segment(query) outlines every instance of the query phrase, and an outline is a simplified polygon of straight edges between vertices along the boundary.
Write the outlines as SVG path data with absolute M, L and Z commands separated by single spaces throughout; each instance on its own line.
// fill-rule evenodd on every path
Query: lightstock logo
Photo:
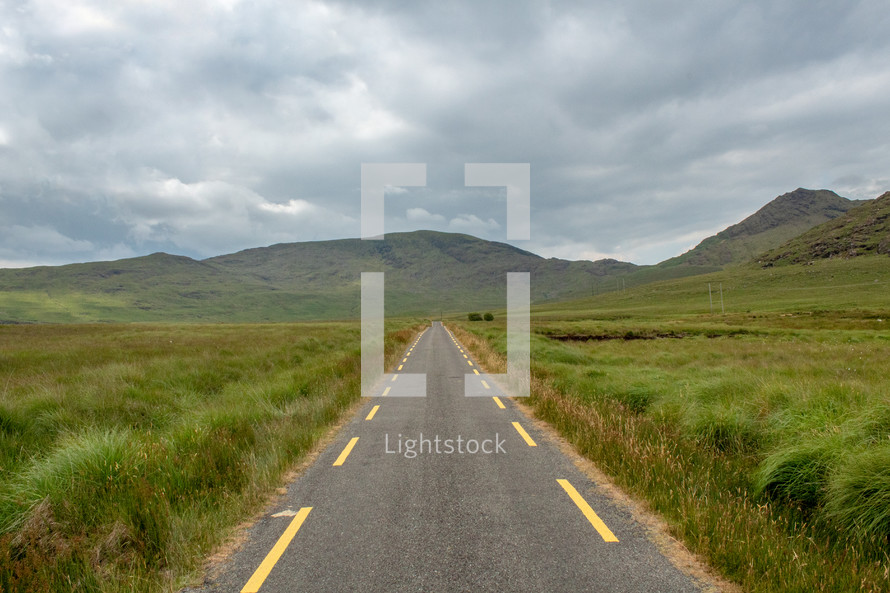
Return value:
M 384 272 L 362 272 L 361 277 L 361 372 L 362 396 L 377 397 L 386 392 L 388 396 L 426 397 L 426 373 L 386 374 L 384 367 Z M 530 389 L 530 274 L 526 272 L 507 272 L 507 370 L 505 374 L 481 375 L 465 374 L 465 397 L 492 395 L 483 387 L 483 381 L 493 381 L 508 388 L 510 396 L 528 397 Z M 361 167 L 361 239 L 366 240 L 384 240 L 384 200 L 387 187 L 426 187 L 426 163 L 363 163 Z M 530 240 L 530 165 L 526 163 L 466 163 L 465 168 L 465 187 L 507 187 L 507 240 Z

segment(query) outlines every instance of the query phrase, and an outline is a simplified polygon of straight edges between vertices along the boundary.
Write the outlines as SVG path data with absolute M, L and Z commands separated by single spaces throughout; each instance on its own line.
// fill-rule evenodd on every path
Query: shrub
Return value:
M 492 313 L 490 312 L 486 312 L 483 317 L 485 321 L 493 321 L 494 319 L 494 317 Z
M 471 321 L 482 321 L 483 319 L 482 315 L 480 313 L 474 312 L 468 314 L 468 320 Z

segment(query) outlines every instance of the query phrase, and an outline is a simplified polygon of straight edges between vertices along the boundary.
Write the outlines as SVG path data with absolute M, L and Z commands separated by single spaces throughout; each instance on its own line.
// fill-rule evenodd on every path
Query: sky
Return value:
M 786 1 L 664 0 L 491 2 L 155 0 L 0 0 L 0 268 L 128 258 L 160 251 L 202 258 L 275 243 L 359 237 L 362 163 L 427 163 L 427 185 L 386 192 L 385 232 L 429 229 L 506 241 L 506 189 L 464 187 L 464 163 L 529 163 L 531 174 L 531 239 L 507 242 L 547 257 L 620 260 L 649 265 L 679 254 L 794 188 L 831 189 L 850 199 L 873 198 L 890 189 L 890 12 L 886 0 Z

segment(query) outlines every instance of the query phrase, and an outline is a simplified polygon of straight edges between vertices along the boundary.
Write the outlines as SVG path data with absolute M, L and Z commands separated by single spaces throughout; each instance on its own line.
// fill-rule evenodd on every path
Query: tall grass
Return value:
M 0 591 L 170 591 L 188 582 L 200 569 L 203 557 L 260 504 L 293 465 L 359 397 L 359 329 L 357 324 L 331 324 L 206 326 L 0 326 Z M 391 329 L 385 342 L 389 356 L 397 355 L 413 335 L 412 323 L 404 322 Z
M 890 591 L 890 413 L 886 368 L 890 347 L 885 332 L 781 327 L 778 316 L 731 325 L 722 320 L 662 318 L 626 311 L 623 319 L 590 317 L 556 320 L 551 314 L 534 320 L 532 343 L 532 408 L 627 490 L 643 498 L 666 519 L 674 533 L 729 578 L 751 591 Z M 456 322 L 452 325 L 488 371 L 503 372 L 505 345 L 504 325 Z M 630 335 L 677 333 L 687 337 L 645 340 L 620 338 Z M 547 335 L 610 336 L 589 341 L 555 341 Z

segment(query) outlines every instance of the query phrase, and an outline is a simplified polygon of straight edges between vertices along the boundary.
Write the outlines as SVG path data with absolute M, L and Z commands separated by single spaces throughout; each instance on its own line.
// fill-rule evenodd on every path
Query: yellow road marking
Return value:
M 469 357 L 465 354 L 463 354 L 463 357 L 466 359 Z
M 505 409 L 505 405 L 503 404 L 499 398 L 500 397 L 494 396 L 493 399 L 500 409 Z
M 387 396 L 391 389 L 391 387 L 387 387 L 384 391 L 382 395 L 383 396 Z
M 403 367 L 403 366 L 404 365 L 399 365 L 398 369 L 396 370 L 401 371 Z
M 372 419 L 380 407 L 380 405 L 375 405 L 371 410 L 369 414 L 367 415 L 366 420 L 372 420 Z
M 474 373 L 477 375 L 479 375 L 480 374 L 478 370 L 477 369 L 473 369 Z
M 490 387 L 488 383 L 484 380 L 480 381 L 485 388 L 486 389 L 490 389 Z
M 393 375 L 392 379 L 390 380 L 393 382 L 397 380 L 398 376 L 399 375 Z
M 307 517 L 313 507 L 302 507 L 287 528 L 245 585 L 240 593 L 257 593 L 267 577 Z
M 529 446 L 537 446 L 528 433 L 522 427 L 519 422 L 511 422 L 514 427 Z
M 410 350 L 406 355 L 406 357 L 410 356 L 411 354 Z
M 618 542 L 619 540 L 598 516 L 584 499 L 568 481 L 564 479 L 557 479 L 557 481 L 563 488 L 602 537 L 605 542 Z
M 402 363 L 405 363 L 407 361 L 407 357 L 403 359 Z
M 353 437 L 343 450 L 340 455 L 337 459 L 333 464 L 333 466 L 342 466 L 348 456 L 355 445 L 359 439 L 359 437 Z
M 468 365 L 473 366 L 473 363 L 472 362 L 468 360 L 467 363 L 468 361 Z

